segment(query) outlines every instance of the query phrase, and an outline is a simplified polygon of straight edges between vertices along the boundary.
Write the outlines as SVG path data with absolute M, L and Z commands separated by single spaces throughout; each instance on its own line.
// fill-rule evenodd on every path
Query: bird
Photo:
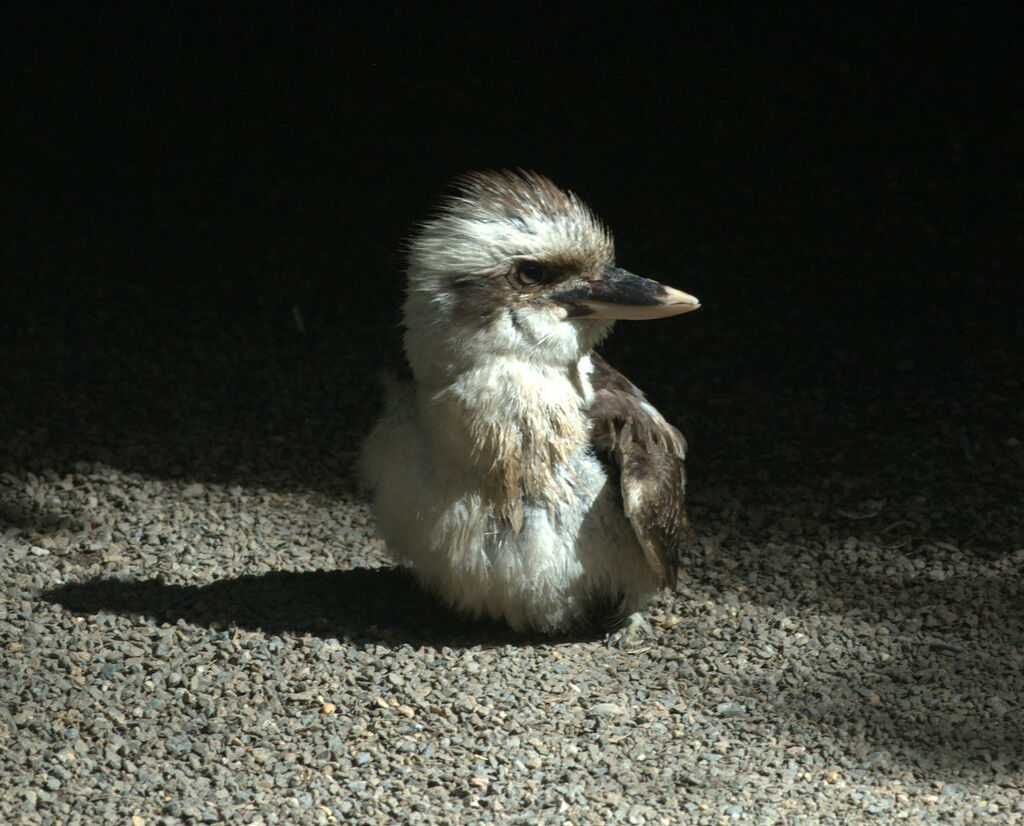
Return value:
M 379 529 L 395 562 L 409 567 L 420 585 L 466 616 L 502 621 L 517 632 L 546 635 L 606 630 L 620 641 L 652 630 L 641 610 L 660 589 L 675 587 L 681 544 L 689 525 L 684 504 L 686 440 L 631 382 L 594 351 L 617 320 L 657 319 L 690 312 L 701 306 L 695 296 L 616 267 L 613 234 L 577 195 L 530 170 L 472 172 L 455 180 L 452 191 L 408 241 L 407 290 L 403 309 L 404 349 L 413 380 L 388 382 L 384 411 L 366 440 L 359 463 Z

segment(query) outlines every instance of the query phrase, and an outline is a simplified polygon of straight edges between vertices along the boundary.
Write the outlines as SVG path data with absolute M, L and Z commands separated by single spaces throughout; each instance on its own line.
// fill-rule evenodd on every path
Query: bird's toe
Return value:
M 654 630 L 650 623 L 641 612 L 634 612 L 627 617 L 623 623 L 615 630 L 607 634 L 605 638 L 606 647 L 626 650 L 635 648 L 654 636 Z

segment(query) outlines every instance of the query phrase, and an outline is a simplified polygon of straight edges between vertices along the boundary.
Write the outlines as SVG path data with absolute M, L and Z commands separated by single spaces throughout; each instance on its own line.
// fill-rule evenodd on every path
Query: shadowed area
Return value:
M 186 622 L 214 627 L 239 627 L 271 634 L 311 634 L 357 642 L 376 642 L 392 644 L 468 646 L 483 644 L 504 644 L 521 638 L 500 624 L 468 619 L 450 610 L 424 592 L 405 571 L 397 568 L 358 568 L 341 571 L 290 572 L 284 571 L 219 580 L 206 585 L 171 585 L 158 580 L 95 579 L 81 583 L 69 583 L 42 592 L 42 598 L 77 613 L 111 612 L 146 616 L 160 623 Z

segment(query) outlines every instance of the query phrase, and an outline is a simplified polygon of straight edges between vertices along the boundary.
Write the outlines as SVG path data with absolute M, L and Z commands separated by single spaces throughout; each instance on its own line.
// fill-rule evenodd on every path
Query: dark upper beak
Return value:
M 699 300 L 692 295 L 612 266 L 606 266 L 599 278 L 587 281 L 560 293 L 553 294 L 548 297 L 567 306 L 569 318 L 627 319 L 636 320 L 659 318 L 681 314 L 697 309 L 700 305 Z

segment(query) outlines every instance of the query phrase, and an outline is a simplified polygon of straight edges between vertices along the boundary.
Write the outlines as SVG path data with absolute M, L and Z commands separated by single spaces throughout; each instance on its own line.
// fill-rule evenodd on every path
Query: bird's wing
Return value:
M 678 544 L 689 526 L 684 504 L 686 443 L 683 435 L 652 406 L 640 390 L 594 353 L 590 378 L 594 393 L 588 412 L 593 421 L 592 442 L 596 454 L 609 465 L 610 470 L 618 469 L 623 507 L 649 564 L 659 575 L 664 586 L 673 587 L 676 581 L 678 564 Z

